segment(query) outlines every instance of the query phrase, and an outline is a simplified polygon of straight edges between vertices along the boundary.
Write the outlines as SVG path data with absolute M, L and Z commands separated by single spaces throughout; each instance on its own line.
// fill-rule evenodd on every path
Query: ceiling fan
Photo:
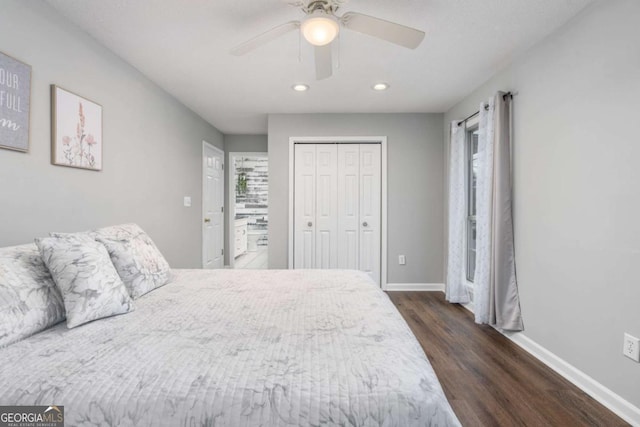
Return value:
M 336 15 L 337 10 L 347 0 L 307 0 L 294 2 L 289 4 L 296 7 L 300 7 L 306 16 L 300 21 L 291 21 L 274 28 L 233 48 L 230 53 L 237 56 L 243 55 L 289 32 L 300 29 L 303 37 L 314 47 L 316 74 L 317 81 L 331 76 L 333 72 L 331 44 L 339 33 L 341 27 L 378 38 L 407 48 L 414 49 L 418 47 L 424 38 L 425 32 L 385 20 L 354 12 L 347 12 L 340 16 Z

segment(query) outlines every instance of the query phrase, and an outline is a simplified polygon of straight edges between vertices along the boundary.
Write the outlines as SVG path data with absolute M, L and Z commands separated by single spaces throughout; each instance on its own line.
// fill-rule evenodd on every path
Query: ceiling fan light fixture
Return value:
M 301 30 L 304 37 L 309 43 L 315 46 L 323 46 L 332 42 L 337 36 L 340 30 L 339 22 L 335 16 L 329 15 L 322 12 L 318 12 L 310 15 L 301 23 Z
M 292 87 L 293 90 L 297 92 L 304 92 L 308 90 L 309 90 L 309 86 L 305 84 L 294 84 Z
M 375 91 L 384 91 L 386 90 L 391 86 L 387 83 L 381 82 L 373 85 L 372 88 Z

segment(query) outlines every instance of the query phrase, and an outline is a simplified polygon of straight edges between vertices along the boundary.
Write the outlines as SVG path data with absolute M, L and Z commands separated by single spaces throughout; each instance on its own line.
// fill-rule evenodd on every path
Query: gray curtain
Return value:
M 499 91 L 494 98 L 495 109 L 493 123 L 494 127 L 493 138 L 493 191 L 491 227 L 491 257 L 489 288 L 489 324 L 504 330 L 517 331 L 524 330 L 521 312 L 516 273 L 512 205 L 511 134 L 511 121 L 512 97 Z

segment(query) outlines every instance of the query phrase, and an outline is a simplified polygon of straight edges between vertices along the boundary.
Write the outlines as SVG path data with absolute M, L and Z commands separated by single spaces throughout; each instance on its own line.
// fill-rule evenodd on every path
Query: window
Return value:
M 478 162 L 478 125 L 476 124 L 471 126 L 467 126 L 466 149 L 466 173 L 467 181 L 466 185 L 467 201 L 466 242 L 466 277 L 469 282 L 473 282 L 475 274 L 476 248 L 476 197 Z

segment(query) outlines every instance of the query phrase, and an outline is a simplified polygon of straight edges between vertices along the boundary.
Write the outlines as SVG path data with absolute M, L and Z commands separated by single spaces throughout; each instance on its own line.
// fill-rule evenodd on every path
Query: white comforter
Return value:
M 135 312 L 93 322 L 69 331 L 63 323 L 0 350 L 0 405 L 65 405 L 66 425 L 175 426 L 311 426 L 330 425 L 361 426 L 446 426 L 459 424 L 421 347 L 388 297 L 363 274 L 350 271 L 293 271 L 175 270 L 175 281 L 136 300 Z

